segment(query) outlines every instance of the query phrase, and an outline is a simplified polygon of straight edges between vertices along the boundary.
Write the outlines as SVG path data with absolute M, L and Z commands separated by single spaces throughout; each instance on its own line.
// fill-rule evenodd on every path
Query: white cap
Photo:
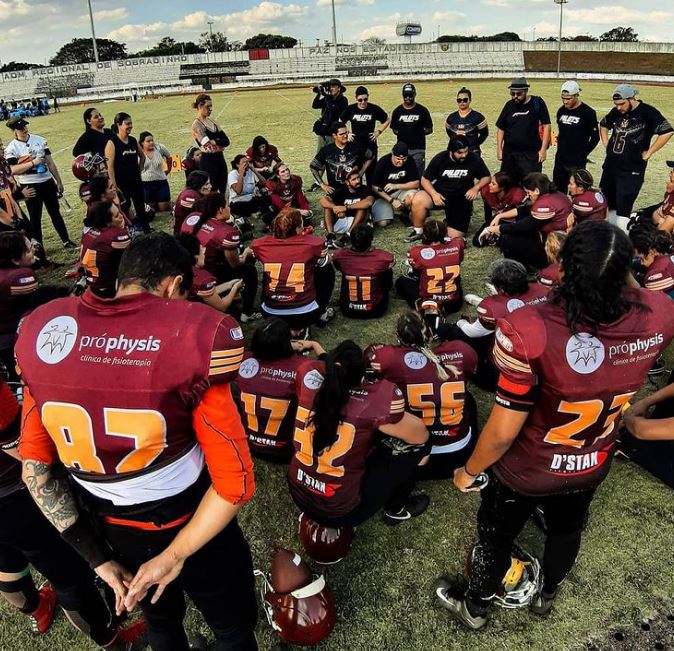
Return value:
M 578 95 L 581 89 L 576 81 L 570 80 L 572 81 L 567 81 L 562 84 L 561 88 L 561 92 L 571 95 Z

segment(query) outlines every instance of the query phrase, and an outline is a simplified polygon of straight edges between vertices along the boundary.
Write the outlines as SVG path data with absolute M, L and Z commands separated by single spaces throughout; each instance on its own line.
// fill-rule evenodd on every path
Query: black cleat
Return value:
M 441 605 L 452 614 L 453 617 L 467 628 L 473 631 L 478 631 L 484 628 L 488 621 L 488 611 L 481 615 L 473 615 L 468 608 L 465 598 L 465 591 L 453 584 L 447 578 L 440 578 L 436 584 L 435 593 Z
M 531 611 L 535 614 L 541 616 L 547 616 L 550 612 L 553 606 L 556 595 L 556 592 L 551 595 L 547 594 L 541 590 L 535 594 L 529 606 Z
M 396 512 L 386 509 L 383 514 L 383 520 L 386 525 L 394 526 L 404 521 L 409 520 L 422 514 L 426 511 L 430 503 L 430 499 L 428 495 L 422 493 L 413 495 L 408 498 L 405 504 L 400 511 Z

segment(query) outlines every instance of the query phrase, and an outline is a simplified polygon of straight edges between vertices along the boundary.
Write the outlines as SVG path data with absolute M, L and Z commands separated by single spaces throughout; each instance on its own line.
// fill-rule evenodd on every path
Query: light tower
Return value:
M 568 0 L 554 0 L 555 3 L 559 5 L 560 9 L 559 25 L 558 46 L 557 71 L 557 77 L 560 77 L 561 63 L 562 34 L 563 28 L 563 8 L 564 4 L 568 3 Z

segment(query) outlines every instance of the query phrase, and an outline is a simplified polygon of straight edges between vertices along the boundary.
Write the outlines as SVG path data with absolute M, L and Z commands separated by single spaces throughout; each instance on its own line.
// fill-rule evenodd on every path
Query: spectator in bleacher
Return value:
M 181 191 L 176 200 L 174 208 L 174 226 L 173 231 L 175 235 L 179 234 L 183 223 L 187 216 L 195 211 L 195 204 L 201 197 L 209 194 L 212 190 L 209 176 L 206 172 L 199 170 L 194 170 L 188 177 L 185 189 Z
M 606 150 L 600 186 L 607 199 L 609 208 L 609 221 L 616 224 L 621 228 L 626 229 L 633 206 L 643 184 L 647 163 L 651 156 L 665 146 L 674 134 L 674 129 L 657 108 L 636 99 L 637 91 L 629 84 L 621 84 L 616 87 L 612 96 L 614 107 L 600 122 L 600 137 Z
M 28 132 L 28 122 L 22 118 L 11 118 L 6 124 L 14 133 L 14 139 L 5 147 L 5 156 L 12 173 L 21 187 L 29 186 L 34 190 L 34 194 L 26 199 L 26 207 L 28 211 L 31 225 L 32 235 L 42 246 L 42 210 L 44 205 L 49 215 L 53 225 L 66 249 L 78 249 L 77 245 L 70 240 L 66 225 L 60 211 L 59 198 L 63 193 L 63 184 L 57 168 L 54 162 L 46 139 Z
M 237 220 L 237 224 L 241 230 L 250 229 L 250 223 L 245 219 L 258 212 L 266 224 L 271 223 L 274 215 L 270 209 L 270 199 L 266 189 L 266 179 L 256 170 L 252 167 L 247 157 L 243 154 L 239 154 L 231 161 L 232 169 L 228 176 L 229 198 L 229 206 L 231 214 L 243 220 Z M 259 188 L 265 189 L 261 193 Z
M 365 185 L 361 183 L 361 178 L 357 170 L 353 170 L 347 174 L 346 183 L 330 194 L 326 194 L 320 201 L 323 211 L 324 226 L 327 232 L 326 237 L 326 246 L 333 249 L 338 242 L 338 246 L 349 246 L 351 231 L 368 217 L 370 209 L 374 202 L 374 198 L 370 189 Z M 336 232 L 341 234 L 340 240 L 336 240 Z
M 428 109 L 423 105 L 416 103 L 416 89 L 414 84 L 406 83 L 402 89 L 403 103 L 394 109 L 391 116 L 391 130 L 397 135 L 397 142 L 402 142 L 406 144 L 409 151 L 409 155 L 416 163 L 420 177 L 423 173 L 425 168 L 426 136 L 432 133 L 433 129 L 432 117 Z
M 501 163 L 501 171 L 507 172 L 515 184 L 519 185 L 528 173 L 542 172 L 542 165 L 546 158 L 551 136 L 551 121 L 546 103 L 541 97 L 528 94 L 529 85 L 525 78 L 513 78 L 509 88 L 511 98 L 503 107 L 497 122 L 497 158 Z
M 339 79 L 334 78 L 313 87 L 313 91 L 315 94 L 312 104 L 312 109 L 321 109 L 321 117 L 314 123 L 313 130 L 317 137 L 317 154 L 324 147 L 332 143 L 332 125 L 339 120 L 340 116 L 346 109 L 348 105 L 348 101 L 344 94 L 346 90 Z
M 378 158 L 378 149 L 377 140 L 390 124 L 389 116 L 380 106 L 369 102 L 369 93 L 367 88 L 363 86 L 358 86 L 355 93 L 356 103 L 350 104 L 338 119 L 345 124 L 351 123 L 351 132 L 349 138 L 358 144 L 362 151 L 371 150 L 373 163 L 368 169 L 367 181 L 370 185 L 372 178 L 372 174 Z M 380 128 L 375 128 L 377 121 L 381 123 Z
M 330 194 L 345 183 L 347 175 L 353 170 L 358 170 L 361 176 L 365 174 L 371 163 L 371 151 L 362 152 L 358 145 L 348 140 L 349 133 L 347 128 L 342 122 L 335 122 L 332 126 L 333 142 L 320 150 L 309 165 L 315 181 L 326 194 Z M 322 178 L 325 172 L 327 182 Z
M 192 125 L 192 134 L 201 152 L 199 163 L 200 169 L 208 173 L 214 190 L 225 194 L 227 186 L 227 167 L 224 156 L 224 149 L 229 146 L 230 141 L 227 135 L 215 121 L 210 117 L 213 109 L 213 102 L 209 95 L 202 93 L 197 96 L 192 106 L 196 111 L 196 117 Z
M 126 212 L 129 213 L 129 208 L 132 203 L 135 214 L 133 232 L 143 231 L 150 232 L 141 175 L 141 170 L 144 166 L 145 155 L 137 141 L 130 133 L 133 126 L 131 116 L 123 111 L 114 116 L 113 137 L 106 143 L 105 154 L 107 161 L 109 176 L 116 188 L 122 192 L 127 203 Z
M 252 146 L 246 150 L 246 156 L 253 170 L 259 173 L 267 180 L 274 176 L 274 168 L 282 161 L 279 156 L 277 147 L 270 144 L 265 137 L 258 135 L 253 140 Z
M 95 107 L 91 107 L 84 111 L 83 118 L 85 129 L 84 133 L 80 136 L 73 148 L 72 152 L 75 157 L 87 153 L 96 153 L 105 158 L 105 150 L 107 142 L 112 138 L 113 134 L 111 130 L 104 128 L 105 122 L 103 115 Z
M 270 194 L 271 206 L 271 210 L 276 214 L 285 208 L 294 208 L 299 210 L 303 218 L 305 224 L 311 219 L 312 213 L 310 206 L 302 189 L 302 178 L 292 174 L 287 164 L 282 162 L 276 166 L 275 170 L 276 174 L 276 178 L 272 178 L 266 182 L 266 187 Z
M 463 87 L 457 92 L 456 101 L 458 105 L 458 110 L 449 114 L 446 121 L 445 126 L 447 134 L 450 138 L 458 136 L 465 138 L 468 143 L 469 150 L 473 153 L 481 157 L 481 144 L 485 142 L 489 133 L 487 121 L 483 114 L 471 108 L 472 94 L 468 88 Z
M 393 146 L 391 154 L 385 156 L 377 162 L 372 181 L 372 188 L 377 198 L 372 207 L 372 215 L 375 226 L 386 226 L 390 224 L 396 211 L 409 224 L 409 213 L 411 209 L 413 197 L 419 189 L 420 183 L 420 175 L 415 161 L 410 157 L 407 145 L 402 142 L 398 142 Z
M 467 141 L 462 136 L 456 136 L 450 140 L 446 151 L 441 152 L 433 158 L 424 172 L 421 181 L 422 191 L 415 194 L 412 203 L 412 215 L 413 231 L 407 239 L 408 243 L 422 239 L 422 229 L 428 215 L 432 210 L 444 210 L 449 237 L 463 237 L 468 229 L 473 210 L 473 203 L 480 195 L 481 188 L 489 184 L 491 176 L 482 158 L 469 152 Z
M 145 156 L 144 163 L 141 173 L 141 178 L 143 186 L 145 201 L 152 209 L 161 212 L 169 211 L 171 206 L 170 187 L 167 178 L 171 155 L 170 151 L 164 145 L 155 142 L 153 135 L 147 131 L 143 131 L 138 138 Z
M 589 156 L 599 142 L 599 136 L 597 115 L 594 109 L 580 100 L 579 95 L 581 89 L 576 81 L 565 81 L 561 88 L 561 94 L 562 106 L 557 110 L 556 120 L 558 128 L 557 145 L 553 175 L 553 181 L 560 190 L 564 191 L 569 182 L 570 175 L 577 170 L 586 169 Z

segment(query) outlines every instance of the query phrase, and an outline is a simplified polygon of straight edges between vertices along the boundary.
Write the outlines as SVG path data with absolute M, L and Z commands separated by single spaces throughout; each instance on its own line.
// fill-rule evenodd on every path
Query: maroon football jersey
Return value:
M 204 268 L 216 276 L 218 264 L 223 259 L 223 251 L 230 250 L 237 250 L 240 243 L 240 233 L 236 226 L 226 221 L 212 218 L 204 223 L 195 234 L 201 245 L 205 247 Z M 184 220 L 180 232 L 192 234 L 194 229 L 200 218 L 200 213 L 192 213 Z
M 649 290 L 657 291 L 670 292 L 674 289 L 674 264 L 671 257 L 667 255 L 657 255 L 650 267 L 646 270 L 643 280 L 644 287 Z
M 386 379 L 396 384 L 402 390 L 406 403 L 406 409 L 423 420 L 430 434 L 433 446 L 443 446 L 465 437 L 468 432 L 472 415 L 465 400 L 467 380 L 475 375 L 478 361 L 477 354 L 473 348 L 461 341 L 445 341 L 432 350 L 445 367 L 450 378 L 443 381 L 438 376 L 436 366 L 422 353 L 410 347 L 389 345 L 374 348 L 370 363 L 372 369 Z
M 519 187 L 512 188 L 500 197 L 497 193 L 493 193 L 489 192 L 489 185 L 481 187 L 481 195 L 484 201 L 495 214 L 521 206 L 527 198 L 527 195 L 523 188 Z
M 252 246 L 255 256 L 263 265 L 263 301 L 266 307 L 274 309 L 290 309 L 306 306 L 315 301 L 316 297 L 314 278 L 315 268 L 322 255 L 324 244 L 323 239 L 309 235 L 296 235 L 285 239 L 278 239 L 272 236 L 263 237 L 253 241 Z
M 486 329 L 495 330 L 498 320 L 503 318 L 509 314 L 527 305 L 537 305 L 541 303 L 546 302 L 550 287 L 533 282 L 529 284 L 527 291 L 520 295 L 510 296 L 499 294 L 487 297 L 482 300 L 477 307 L 477 318 Z
M 81 241 L 80 265 L 84 267 L 91 289 L 103 295 L 113 295 L 116 287 L 117 274 L 121 258 L 124 251 L 131 244 L 131 239 L 126 229 L 109 226 L 100 230 L 93 228 L 85 228 Z
M 181 230 L 184 220 L 195 210 L 194 206 L 201 196 L 197 190 L 189 189 L 185 189 L 177 196 L 173 212 L 174 220 L 174 234 L 178 234 L 185 231 Z
M 458 296 L 460 291 L 460 264 L 463 259 L 465 244 L 463 238 L 452 238 L 446 242 L 415 246 L 408 251 L 408 258 L 413 268 L 420 272 L 419 294 L 422 301 L 430 299 L 442 302 L 455 300 Z
M 287 207 L 292 207 L 303 210 L 309 210 L 310 207 L 302 190 L 302 179 L 298 176 L 292 175 L 286 184 L 277 179 L 272 179 L 266 182 L 266 186 L 270 193 L 270 197 L 274 205 L 280 210 Z
M 352 511 L 360 502 L 360 488 L 366 468 L 367 457 L 375 443 L 378 428 L 382 425 L 398 422 L 404 416 L 405 402 L 402 392 L 392 383 L 384 380 L 362 386 L 351 391 L 351 397 L 342 411 L 342 420 L 338 425 L 337 439 L 331 446 L 321 451 L 313 450 L 313 427 L 311 423 L 311 410 L 303 405 L 313 405 L 313 399 L 322 382 L 321 367 L 314 367 L 302 375 L 301 386 L 294 438 L 295 453 L 289 467 L 289 485 L 295 501 L 310 513 L 318 513 L 330 517 L 340 517 Z
M 10 268 L 0 268 L 0 348 L 10 348 L 14 341 L 18 324 L 24 313 L 30 306 L 30 301 L 37 291 L 38 287 L 38 281 L 34 271 L 28 267 L 14 267 Z
M 88 292 L 82 296 L 54 300 L 35 310 L 23 321 L 16 346 L 16 355 L 22 375 L 40 412 L 41 420 L 57 448 L 60 459 L 77 478 L 90 481 L 136 476 L 160 468 L 185 455 L 197 445 L 192 421 L 194 409 L 209 386 L 232 381 L 236 377 L 243 354 L 243 332 L 235 320 L 209 307 L 188 301 L 166 300 L 145 292 L 105 301 Z
M 364 252 L 357 252 L 351 249 L 337 249 L 333 255 L 333 264 L 342 274 L 340 289 L 340 303 L 348 309 L 366 312 L 370 311 L 380 304 L 383 297 L 382 275 L 393 267 L 395 259 L 392 253 L 377 248 Z
M 217 281 L 215 277 L 211 273 L 204 269 L 193 265 L 193 282 L 189 291 L 189 300 L 196 301 L 201 301 L 204 299 L 214 295 L 216 291 Z
M 598 190 L 588 190 L 580 194 L 571 198 L 576 224 L 586 221 L 601 221 L 607 219 L 608 204 L 602 192 Z
M 549 288 L 559 284 L 560 280 L 560 264 L 557 262 L 551 264 L 538 272 L 537 278 L 537 282 Z
M 291 451 L 300 382 L 298 378 L 298 368 L 306 364 L 307 359 L 296 354 L 286 359 L 270 361 L 257 360 L 252 353 L 247 352 L 239 370 L 237 382 L 239 393 L 239 407 L 251 450 L 264 456 L 287 457 Z
M 269 167 L 276 161 L 280 161 L 277 147 L 268 143 L 264 153 L 262 153 L 258 150 L 255 151 L 251 145 L 246 151 L 246 156 L 253 164 L 254 168 L 262 168 Z
M 545 239 L 548 233 L 555 231 L 561 231 L 566 232 L 568 227 L 567 220 L 568 216 L 572 213 L 572 205 L 568 196 L 560 192 L 553 192 L 540 195 L 531 207 L 531 214 L 539 223 L 539 229 Z
M 575 336 L 569 331 L 563 307 L 551 302 L 521 309 L 501 319 L 495 337 L 493 355 L 501 375 L 496 401 L 507 408 L 529 410 L 527 419 L 512 446 L 494 466 L 495 474 L 510 488 L 527 495 L 543 495 L 567 492 L 596 486 L 606 477 L 611 461 L 622 409 L 642 384 L 649 369 L 674 336 L 674 321 L 671 317 L 671 300 L 660 293 L 639 289 L 629 289 L 624 293 L 634 304 L 624 316 L 610 325 L 600 325 L 595 335 L 581 330 Z M 537 398 L 520 397 L 520 391 L 513 391 L 513 385 L 538 387 Z

